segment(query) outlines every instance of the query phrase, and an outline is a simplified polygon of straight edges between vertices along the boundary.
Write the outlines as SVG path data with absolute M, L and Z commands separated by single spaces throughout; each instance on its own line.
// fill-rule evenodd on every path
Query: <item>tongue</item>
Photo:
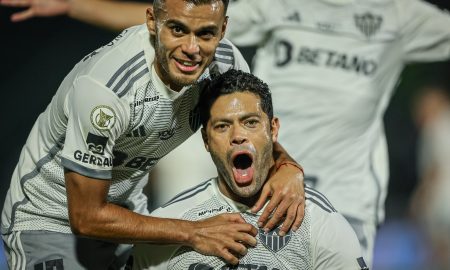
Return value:
M 248 167 L 250 168 L 243 169 L 233 168 L 233 172 L 235 181 L 238 185 L 249 185 L 251 182 L 253 178 L 253 174 L 254 172 L 253 167 Z

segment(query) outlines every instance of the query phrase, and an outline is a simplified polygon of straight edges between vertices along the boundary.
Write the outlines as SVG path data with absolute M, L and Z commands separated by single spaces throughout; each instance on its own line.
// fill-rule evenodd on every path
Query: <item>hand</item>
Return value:
M 282 221 L 284 222 L 280 228 L 279 235 L 284 236 L 290 229 L 292 224 L 292 230 L 296 231 L 300 226 L 304 216 L 305 206 L 305 195 L 303 183 L 303 172 L 298 168 L 290 164 L 284 164 L 273 174 L 265 184 L 258 200 L 252 209 L 252 212 L 256 213 L 262 208 L 270 196 L 270 200 L 263 212 L 258 221 L 258 226 L 263 227 L 266 232 L 270 231 Z M 267 220 L 271 214 L 273 215 L 267 223 Z
M 244 256 L 247 252 L 247 247 L 256 245 L 256 239 L 257 229 L 250 224 L 246 223 L 240 214 L 235 213 L 233 214 L 223 214 L 192 223 L 194 226 L 189 238 L 189 245 L 196 251 L 205 255 L 211 255 L 223 258 L 226 262 L 234 265 L 238 264 L 239 260 L 238 256 Z
M 53 16 L 64 15 L 68 13 L 69 7 L 69 0 L 0 0 L 0 5 L 12 7 L 18 7 L 27 8 L 29 9 L 12 14 L 11 21 L 18 22 L 26 20 L 35 17 L 49 17 Z

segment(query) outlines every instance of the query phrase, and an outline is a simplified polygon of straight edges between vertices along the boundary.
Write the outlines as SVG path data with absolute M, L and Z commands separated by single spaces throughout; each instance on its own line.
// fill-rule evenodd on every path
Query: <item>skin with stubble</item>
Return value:
M 219 179 L 219 187 L 222 193 L 233 200 L 243 203 L 250 207 L 258 200 L 259 193 L 267 178 L 269 170 L 273 165 L 274 161 L 272 156 L 273 144 L 277 139 L 279 125 L 277 117 L 270 120 L 260 105 L 260 98 L 252 92 L 237 92 L 221 96 L 213 103 L 210 112 L 210 118 L 204 131 L 205 147 L 209 151 L 218 171 Z
M 163 4 L 155 6 L 147 10 L 147 24 L 155 50 L 155 70 L 164 83 L 169 86 L 172 90 L 179 91 L 185 86 L 193 84 L 200 76 L 208 66 L 212 62 L 216 48 L 223 37 L 225 32 L 227 21 L 225 14 L 225 8 L 222 1 L 216 1 L 207 5 L 196 5 L 182 1 L 166 0 Z

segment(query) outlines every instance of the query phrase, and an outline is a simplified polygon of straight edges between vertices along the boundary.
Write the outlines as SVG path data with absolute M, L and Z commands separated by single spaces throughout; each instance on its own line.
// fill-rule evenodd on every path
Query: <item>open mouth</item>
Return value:
M 232 169 L 235 181 L 238 185 L 247 185 L 252 182 L 254 172 L 254 168 L 252 166 L 253 162 L 253 158 L 251 154 L 249 153 L 244 153 L 240 152 L 233 156 L 232 161 L 233 167 Z
M 196 70 L 199 66 L 199 63 L 194 61 L 189 61 L 177 59 L 175 59 L 175 63 L 176 65 L 181 71 L 186 72 L 192 72 Z

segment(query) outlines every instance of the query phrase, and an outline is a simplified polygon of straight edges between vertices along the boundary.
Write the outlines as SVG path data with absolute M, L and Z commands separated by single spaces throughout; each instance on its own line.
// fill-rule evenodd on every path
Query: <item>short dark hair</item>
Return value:
M 222 1 L 224 6 L 224 15 L 226 15 L 227 9 L 229 2 L 229 0 L 181 0 L 179 1 L 184 1 L 189 3 L 193 3 L 194 5 L 199 6 L 197 5 L 211 4 L 215 2 L 219 2 Z M 166 0 L 153 0 L 153 7 L 155 15 L 157 14 L 159 10 L 160 10 L 164 7 L 165 3 Z
M 201 83 L 202 89 L 199 100 L 200 121 L 205 129 L 210 116 L 210 110 L 214 102 L 221 96 L 237 92 L 249 92 L 254 94 L 260 98 L 262 110 L 266 113 L 270 121 L 273 119 L 273 108 L 271 92 L 267 84 L 252 74 L 241 71 L 240 70 L 230 69 L 224 73 L 215 77 L 211 80 L 206 80 Z

